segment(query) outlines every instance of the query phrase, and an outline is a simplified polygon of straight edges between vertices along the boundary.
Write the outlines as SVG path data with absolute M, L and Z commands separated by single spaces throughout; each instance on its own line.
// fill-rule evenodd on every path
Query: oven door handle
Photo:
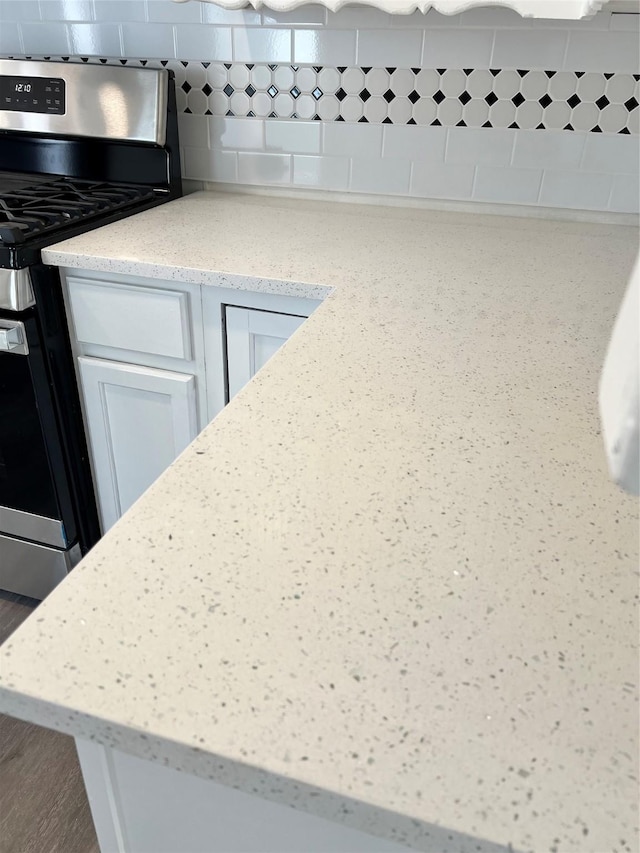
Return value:
M 24 325 L 22 322 L 2 319 L 0 317 L 0 353 L 5 352 L 13 354 L 28 355 L 29 350 Z

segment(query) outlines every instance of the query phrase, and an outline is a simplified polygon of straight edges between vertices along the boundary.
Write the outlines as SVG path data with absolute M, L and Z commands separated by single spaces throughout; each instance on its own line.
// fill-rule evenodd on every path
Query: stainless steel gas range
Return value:
M 41 248 L 179 196 L 181 192 L 177 122 L 173 79 L 169 71 L 106 65 L 0 60 L 0 589 L 42 599 L 98 540 L 100 531 L 57 268 L 42 264 Z

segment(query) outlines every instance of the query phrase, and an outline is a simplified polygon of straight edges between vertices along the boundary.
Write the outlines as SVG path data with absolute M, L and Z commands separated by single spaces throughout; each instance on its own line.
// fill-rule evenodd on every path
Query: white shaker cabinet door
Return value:
M 103 528 L 105 533 L 198 434 L 195 377 L 191 375 L 80 356 L 78 362 L 95 483 Z
M 225 306 L 227 358 L 228 396 L 229 401 L 245 385 L 298 328 L 305 321 L 306 317 L 283 314 L 248 308 Z

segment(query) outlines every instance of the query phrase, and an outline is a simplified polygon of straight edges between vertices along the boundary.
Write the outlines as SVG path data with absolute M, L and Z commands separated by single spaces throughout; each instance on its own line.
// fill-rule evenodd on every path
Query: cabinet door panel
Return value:
M 78 361 L 99 506 L 105 532 L 125 512 L 190 442 L 197 434 L 196 390 L 194 376 L 132 365 L 81 357 Z
M 244 386 L 299 327 L 307 317 L 283 314 L 247 308 L 225 306 L 227 355 L 228 395 L 229 401 Z

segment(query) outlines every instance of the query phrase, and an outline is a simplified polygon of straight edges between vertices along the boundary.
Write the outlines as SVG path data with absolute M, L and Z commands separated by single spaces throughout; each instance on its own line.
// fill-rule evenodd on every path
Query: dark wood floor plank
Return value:
M 0 853 L 100 853 L 85 791 L 73 738 L 0 714 Z M 6 592 L 0 592 L 0 643 L 4 641 L 34 609 L 38 602 Z

